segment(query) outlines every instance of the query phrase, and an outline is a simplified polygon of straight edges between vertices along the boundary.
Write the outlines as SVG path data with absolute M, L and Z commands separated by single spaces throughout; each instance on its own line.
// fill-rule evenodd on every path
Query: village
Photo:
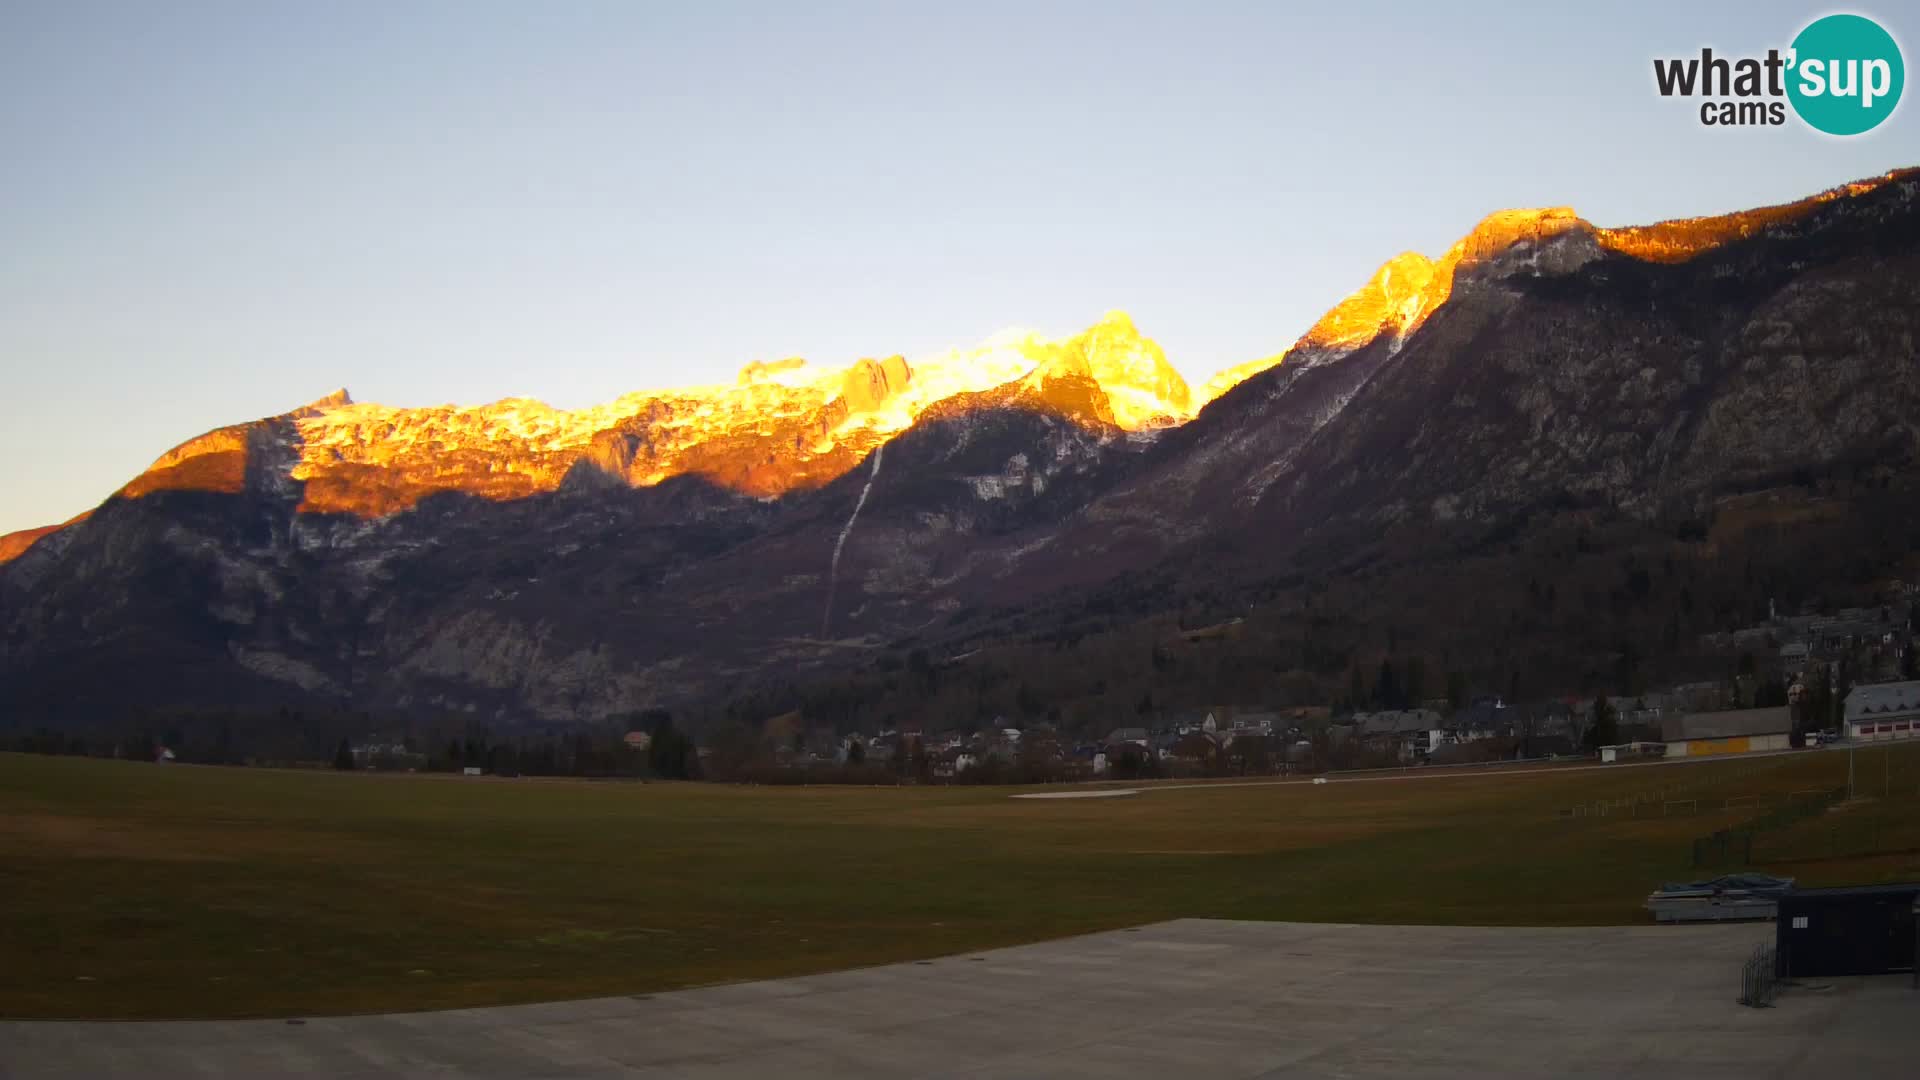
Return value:
M 683 730 L 664 709 L 634 714 L 599 732 L 553 732 L 514 738 L 389 733 L 341 742 L 335 768 L 507 775 L 700 779 L 771 784 L 851 783 L 1014 784 L 1307 774 L 1582 759 L 1605 763 L 1762 752 L 1920 738 L 1920 653 L 1915 647 L 1920 588 L 1891 582 L 1884 605 L 1769 617 L 1751 626 L 1704 636 L 1699 648 L 1729 673 L 1721 678 L 1526 700 L 1449 688 L 1449 695 L 1376 708 L 1388 695 L 1355 691 L 1336 704 L 1224 703 L 1129 710 L 1112 724 L 1063 723 L 1050 716 L 997 714 L 971 725 L 939 728 L 907 721 L 865 730 L 837 728 L 793 709 L 750 725 Z M 1233 630 L 1225 624 L 1180 632 L 1189 641 L 1217 640 Z
M 1687 682 L 1659 690 L 1517 702 L 1490 695 L 1459 702 L 1433 698 L 1399 710 L 1229 703 L 1167 711 L 1095 737 L 1071 737 L 1050 723 L 1002 716 L 974 731 L 919 731 L 908 725 L 864 735 L 798 731 L 775 747 L 775 766 L 800 773 L 855 768 L 935 782 L 990 783 L 1298 774 L 1369 768 L 1405 768 L 1581 758 L 1610 762 L 1780 751 L 1828 744 L 1920 738 L 1920 657 L 1914 649 L 1915 587 L 1897 585 L 1897 604 L 1840 609 L 1830 614 L 1771 615 L 1756 625 L 1703 638 L 1702 647 L 1726 656 L 1736 674 L 1722 680 Z

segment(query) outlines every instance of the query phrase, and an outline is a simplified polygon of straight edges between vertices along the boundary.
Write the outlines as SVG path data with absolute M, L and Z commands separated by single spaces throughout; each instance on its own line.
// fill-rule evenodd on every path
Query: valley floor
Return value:
M 0 1017 L 134 1019 L 279 1017 L 457 1008 L 648 993 L 937 958 L 1185 918 L 1475 926 L 1615 926 L 1647 923 L 1641 901 L 1657 885 L 1716 872 L 1693 864 L 1694 839 L 1754 817 L 1790 796 L 1846 784 L 1849 754 L 1813 752 L 1682 766 L 1454 775 L 1429 782 L 1147 785 L 1128 798 L 1023 800 L 1006 788 L 761 788 L 715 785 L 519 781 L 195 767 L 0 754 Z M 1753 848 L 1753 866 L 1813 885 L 1920 879 L 1920 747 L 1861 751 L 1854 762 L 1861 800 L 1770 834 Z

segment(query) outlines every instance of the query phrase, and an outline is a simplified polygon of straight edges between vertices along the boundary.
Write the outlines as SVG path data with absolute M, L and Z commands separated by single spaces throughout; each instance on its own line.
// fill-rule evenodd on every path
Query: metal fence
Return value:
M 1836 788 L 1828 791 L 1797 792 L 1785 802 L 1749 821 L 1714 832 L 1693 841 L 1693 865 L 1697 867 L 1749 865 L 1752 861 L 1753 839 L 1756 835 L 1782 830 L 1801 821 L 1818 816 L 1846 798 L 1846 788 Z
M 1769 798 L 1765 795 L 1737 795 L 1722 797 L 1701 797 L 1701 789 L 1756 776 L 1779 768 L 1793 760 L 1782 755 L 1767 755 L 1760 760 L 1742 763 L 1736 767 L 1721 767 L 1685 778 L 1673 778 L 1671 782 L 1612 798 L 1556 808 L 1558 818 L 1662 817 L 1699 813 L 1704 809 L 1736 809 L 1744 805 L 1755 805 Z M 1695 758 L 1689 764 L 1722 764 L 1712 758 Z
M 1744 1005 L 1756 1008 L 1770 1007 L 1774 1002 L 1778 988 L 1778 962 L 1775 947 L 1770 944 L 1757 947 L 1743 964 L 1739 1002 Z

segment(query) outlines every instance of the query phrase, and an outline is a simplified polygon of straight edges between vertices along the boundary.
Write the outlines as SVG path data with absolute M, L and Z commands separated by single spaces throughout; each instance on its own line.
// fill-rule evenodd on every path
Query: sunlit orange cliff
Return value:
M 1041 409 L 1103 431 L 1146 434 L 1183 423 L 1230 388 L 1278 364 L 1321 364 L 1383 339 L 1394 349 L 1447 301 L 1463 281 L 1518 272 L 1564 270 L 1609 253 L 1651 262 L 1677 263 L 1771 227 L 1786 226 L 1822 204 L 1875 190 L 1895 173 L 1778 207 L 1614 229 L 1594 227 L 1567 208 L 1499 211 L 1488 216 L 1437 260 L 1411 251 L 1396 256 L 1324 315 L 1287 351 L 1226 368 L 1195 391 L 1124 312 L 1111 312 L 1086 331 L 1063 340 L 1012 330 L 972 348 L 913 358 L 890 356 L 833 368 L 793 359 L 749 363 L 730 384 L 635 392 L 595 407 L 567 411 L 521 397 L 485 405 L 402 408 L 352 401 L 344 390 L 276 419 L 210 431 L 171 450 L 117 493 L 132 498 L 171 488 L 235 493 L 247 487 L 249 470 L 270 459 L 298 486 L 301 510 L 378 517 L 407 509 L 431 494 L 451 491 L 500 501 L 551 491 L 568 482 L 647 486 L 683 474 L 761 498 L 821 486 L 856 466 L 872 449 L 921 420 L 999 404 Z M 11 560 L 63 525 L 0 536 L 0 562 Z
M 1892 174 L 1847 184 L 1795 202 L 1720 215 L 1664 221 L 1650 225 L 1609 228 L 1594 227 L 1569 208 L 1502 210 L 1489 215 L 1436 261 L 1413 251 L 1390 258 L 1362 287 L 1336 304 L 1289 351 L 1230 367 L 1214 375 L 1202 388 L 1195 405 L 1203 405 L 1251 376 L 1283 363 L 1315 363 L 1350 352 L 1383 337 L 1394 343 L 1412 333 L 1453 294 L 1457 276 L 1491 265 L 1498 271 L 1564 270 L 1605 252 L 1650 262 L 1679 263 L 1775 226 L 1788 225 L 1826 203 L 1871 192 L 1902 174 Z

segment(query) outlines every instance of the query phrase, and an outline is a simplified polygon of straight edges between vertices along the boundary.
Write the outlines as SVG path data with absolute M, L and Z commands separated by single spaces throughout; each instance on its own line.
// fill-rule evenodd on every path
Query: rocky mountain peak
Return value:
M 1381 265 L 1367 282 L 1334 305 L 1286 352 L 1251 361 L 1223 370 L 1211 378 L 1202 391 L 1201 404 L 1214 399 L 1244 380 L 1280 364 L 1310 365 L 1345 355 L 1385 335 L 1405 336 L 1445 299 L 1444 287 L 1436 288 L 1436 279 L 1444 275 L 1450 280 L 1452 265 L 1443 266 L 1414 251 L 1399 253 Z
M 1295 349 L 1303 345 L 1325 349 L 1358 347 L 1383 333 L 1405 333 L 1438 304 L 1431 288 L 1438 268 L 1433 262 L 1416 252 L 1405 252 L 1385 262 L 1366 283 L 1328 311 L 1303 337 Z
M 1441 261 L 1458 265 L 1480 262 L 1503 254 L 1516 245 L 1538 243 L 1570 231 L 1591 231 L 1591 227 L 1569 207 L 1507 209 L 1496 211 L 1483 218 L 1459 241 L 1453 246 Z
M 807 361 L 800 357 L 789 357 L 770 361 L 752 361 L 742 367 L 737 376 L 736 384 L 743 387 L 774 381 L 783 374 L 799 371 L 807 367 Z
M 1566 273 L 1602 254 L 1596 229 L 1568 207 L 1496 211 L 1482 220 L 1437 262 L 1421 318 L 1447 300 L 1462 280 L 1496 280 L 1516 272 L 1541 273 Z
M 850 411 L 858 413 L 872 412 L 890 398 L 906 389 L 912 377 L 912 370 L 903 356 L 895 355 L 882 360 L 862 359 L 849 368 L 842 383 L 841 395 Z
M 1214 399 L 1247 378 L 1283 363 L 1308 366 L 1339 359 L 1383 337 L 1397 341 L 1411 333 L 1453 295 L 1457 281 L 1500 277 L 1523 266 L 1538 271 L 1564 272 L 1600 254 L 1595 229 L 1568 207 L 1499 210 L 1482 219 L 1437 261 L 1413 251 L 1399 253 L 1381 265 L 1367 282 L 1329 309 L 1287 352 L 1241 364 L 1218 373 L 1206 384 L 1201 403 Z
M 1183 377 L 1169 362 L 1159 345 L 1139 332 L 1131 317 L 1125 311 L 1111 310 L 1093 326 L 1049 351 L 1078 361 L 1111 403 L 1116 424 L 1131 429 L 1161 427 L 1184 420 L 1191 414 L 1191 393 Z M 1045 357 L 1042 364 L 1059 363 L 1058 355 Z

